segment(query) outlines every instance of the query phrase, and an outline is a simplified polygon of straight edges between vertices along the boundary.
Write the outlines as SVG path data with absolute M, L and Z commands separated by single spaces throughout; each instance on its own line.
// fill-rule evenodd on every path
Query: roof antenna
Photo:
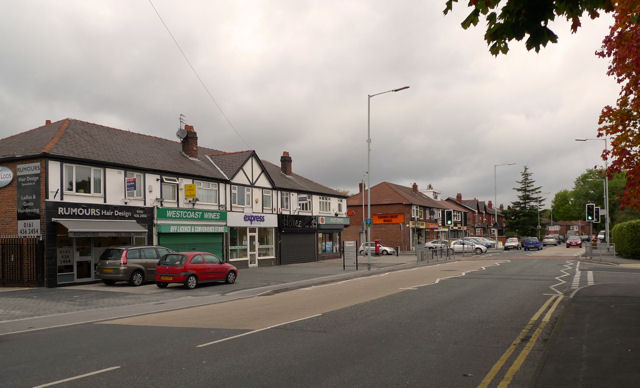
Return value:
M 185 115 L 181 113 L 179 115 L 179 128 L 176 134 L 176 135 L 181 141 L 186 137 L 187 133 L 185 129 L 184 130 L 185 120 Z

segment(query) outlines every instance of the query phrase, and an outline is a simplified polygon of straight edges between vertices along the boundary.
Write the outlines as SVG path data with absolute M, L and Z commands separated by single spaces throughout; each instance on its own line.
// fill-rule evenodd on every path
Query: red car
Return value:
M 582 246 L 582 239 L 579 237 L 581 236 L 570 236 L 566 241 L 566 248 L 571 248 L 569 247 L 575 246 L 581 248 Z
M 224 281 L 230 284 L 234 283 L 238 275 L 238 271 L 236 267 L 228 263 L 223 262 L 219 257 L 211 253 L 205 252 L 178 252 L 164 255 L 159 261 L 156 267 L 155 279 L 156 285 L 160 288 L 165 288 L 170 283 L 183 283 L 186 288 L 193 289 L 200 283 L 219 281 Z

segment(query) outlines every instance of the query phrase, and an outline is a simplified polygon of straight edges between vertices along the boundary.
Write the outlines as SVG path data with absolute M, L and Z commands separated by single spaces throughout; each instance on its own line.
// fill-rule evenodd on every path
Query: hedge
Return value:
M 626 258 L 636 259 L 640 259 L 640 220 L 633 220 L 631 221 L 623 222 L 616 225 L 611 232 L 612 236 L 612 240 L 615 244 L 615 248 L 617 253 Z

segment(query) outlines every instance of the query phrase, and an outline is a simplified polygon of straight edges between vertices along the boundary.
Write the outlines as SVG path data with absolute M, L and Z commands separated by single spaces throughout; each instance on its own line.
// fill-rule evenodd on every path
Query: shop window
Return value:
M 339 253 L 340 245 L 339 236 L 339 232 L 325 232 L 321 233 L 318 233 L 318 254 L 324 254 Z
M 269 228 L 258 228 L 258 242 L 259 246 L 258 257 L 271 257 L 275 256 L 274 243 L 274 230 Z
M 133 199 L 143 199 L 143 189 L 144 187 L 143 174 L 134 172 L 127 171 L 125 177 L 125 182 L 126 198 Z
M 299 193 L 298 198 L 298 209 L 301 211 L 311 211 L 311 204 L 310 199 L 308 195 L 300 195 Z
M 248 258 L 247 245 L 247 228 L 229 228 L 230 244 L 230 259 Z
M 320 196 L 319 199 L 319 211 L 325 213 L 330 213 L 331 209 L 331 203 L 329 197 L 324 196 Z
M 97 195 L 102 194 L 102 169 L 89 167 L 85 166 L 65 164 L 64 169 L 65 192 L 69 192 L 81 194 L 86 194 Z
M 237 186 L 233 185 L 231 188 L 231 204 L 238 206 L 251 206 L 251 187 Z
M 263 197 L 262 201 L 263 205 L 263 209 L 267 209 L 271 210 L 272 206 L 272 191 L 270 190 L 265 190 L 267 189 L 263 190 Z
M 203 203 L 207 203 L 218 204 L 218 183 L 207 182 L 199 181 L 195 181 L 198 201 Z
M 290 197 L 289 192 L 281 192 L 280 195 L 280 206 L 282 210 L 289 210 L 290 208 Z

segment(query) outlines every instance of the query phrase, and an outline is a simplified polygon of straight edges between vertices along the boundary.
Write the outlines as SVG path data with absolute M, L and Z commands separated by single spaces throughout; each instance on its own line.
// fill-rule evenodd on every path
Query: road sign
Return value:
M 366 224 L 367 226 L 371 226 L 372 224 L 372 220 L 371 218 L 367 218 L 366 220 Z

